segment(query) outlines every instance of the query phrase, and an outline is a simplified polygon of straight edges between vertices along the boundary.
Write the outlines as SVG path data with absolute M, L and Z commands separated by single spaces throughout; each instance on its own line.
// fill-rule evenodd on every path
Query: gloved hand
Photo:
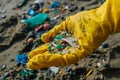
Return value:
M 27 67 L 35 70 L 42 68 L 47 68 L 51 66 L 63 66 L 76 63 L 81 59 L 89 55 L 96 49 L 100 46 L 102 42 L 106 40 L 109 35 L 120 31 L 119 27 L 120 23 L 119 24 L 120 17 L 119 15 L 120 11 L 119 6 L 120 8 L 120 0 L 107 0 L 102 6 L 96 9 L 95 9 L 88 11 L 84 11 L 76 14 L 69 17 L 64 21 L 60 24 L 56 26 L 48 32 L 43 34 L 42 37 L 42 41 L 46 43 L 34 50 L 29 53 L 29 60 L 27 64 Z M 78 42 L 81 47 L 79 48 L 75 48 L 75 50 L 74 52 L 70 52 L 66 54 L 62 55 L 63 54 L 56 54 L 58 53 L 51 54 L 48 48 L 47 43 L 51 41 L 53 37 L 55 37 L 58 33 L 59 31 L 63 31 L 66 30 L 73 33 L 74 37 L 78 39 Z M 72 49 L 72 48 L 73 47 L 69 48 Z

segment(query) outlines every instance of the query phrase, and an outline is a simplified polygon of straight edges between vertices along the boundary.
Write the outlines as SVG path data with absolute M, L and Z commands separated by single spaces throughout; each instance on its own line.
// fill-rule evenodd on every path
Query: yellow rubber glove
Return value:
M 42 68 L 47 68 L 51 66 L 63 66 L 76 63 L 81 59 L 89 55 L 96 49 L 101 45 L 101 43 L 105 41 L 109 35 L 113 34 L 114 33 L 120 32 L 120 12 L 120 0 L 106 0 L 106 2 L 101 6 L 99 8 L 88 11 L 84 11 L 76 14 L 67 18 L 66 21 L 64 21 L 60 24 L 56 26 L 51 30 L 48 32 L 43 34 L 42 37 L 42 41 L 47 43 L 34 50 L 29 53 L 29 60 L 27 64 L 27 67 L 32 69 L 35 70 Z M 64 31 L 62 30 L 67 30 L 70 32 L 72 32 L 75 38 L 78 38 L 78 42 L 81 47 L 79 48 L 75 48 L 75 50 L 73 53 L 72 51 L 69 53 L 62 55 L 64 54 L 56 54 L 58 53 L 51 54 L 48 49 L 47 42 L 50 42 L 52 38 L 56 36 L 59 31 Z M 72 48 L 73 47 L 69 48 L 72 49 Z

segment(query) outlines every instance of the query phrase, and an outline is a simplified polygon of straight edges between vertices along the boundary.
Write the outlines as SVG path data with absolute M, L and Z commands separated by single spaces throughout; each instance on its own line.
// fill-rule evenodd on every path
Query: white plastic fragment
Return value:
M 1 19 L 5 19 L 6 17 L 6 15 L 2 15 L 1 18 Z
M 101 63 L 98 62 L 97 65 L 98 67 L 102 67 Z
M 60 67 L 55 67 L 53 66 L 49 68 L 51 69 L 50 70 L 56 74 L 57 72 L 58 74 L 59 68 Z
M 59 15 L 55 16 L 53 19 L 55 20 L 59 18 L 61 16 Z
M 34 3 L 44 2 L 43 1 L 43 0 L 35 0 Z
M 62 38 L 62 40 L 66 41 L 70 46 L 75 47 L 75 45 L 70 39 Z

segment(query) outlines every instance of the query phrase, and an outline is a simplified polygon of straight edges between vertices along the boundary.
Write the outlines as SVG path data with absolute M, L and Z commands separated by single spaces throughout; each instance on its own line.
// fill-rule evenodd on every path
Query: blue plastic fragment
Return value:
M 25 65 L 26 64 L 28 60 L 28 56 L 27 55 L 23 53 L 19 53 L 16 57 L 16 60 L 17 62 Z
M 54 1 L 51 6 L 52 10 L 54 8 L 57 8 L 59 6 L 60 2 Z

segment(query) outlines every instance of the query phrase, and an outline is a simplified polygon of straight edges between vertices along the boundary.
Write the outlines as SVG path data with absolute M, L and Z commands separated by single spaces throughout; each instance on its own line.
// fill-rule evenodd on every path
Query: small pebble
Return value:
M 12 59 L 10 61 L 12 62 L 16 60 Z
M 103 67 L 109 67 L 109 63 L 105 63 L 104 65 L 103 63 Z
M 6 15 L 2 15 L 1 18 L 1 19 L 5 19 L 7 16 Z
M 6 69 L 6 65 L 2 65 L 1 70 L 5 70 Z
M 104 43 L 100 46 L 102 46 L 102 48 L 108 48 L 109 46 L 109 44 L 108 43 Z
M 5 9 L 4 11 L 3 9 L 2 14 L 6 13 Z
M 11 75 L 9 74 L 11 73 L 7 72 L 4 74 L 4 78 L 9 77 Z
M 100 67 L 102 66 L 101 63 L 98 62 L 97 65 L 97 67 L 101 68 Z

